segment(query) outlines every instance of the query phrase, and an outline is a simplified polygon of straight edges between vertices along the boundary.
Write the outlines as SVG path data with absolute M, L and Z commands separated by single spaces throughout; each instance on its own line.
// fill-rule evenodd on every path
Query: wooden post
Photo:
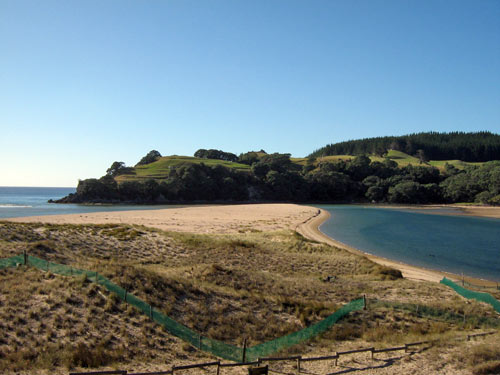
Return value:
M 24 265 L 27 265 L 27 255 L 26 250 L 23 251 L 24 261 Z
M 300 374 L 301 362 L 301 358 L 299 358 L 301 357 L 297 358 L 297 374 Z
M 246 361 L 246 352 L 247 342 L 247 338 L 244 339 L 243 348 L 242 359 L 242 363 L 245 363 Z
M 364 303 L 363 309 L 366 310 L 367 308 L 366 300 L 366 296 L 364 293 L 363 298 L 363 305 Z
M 221 374 L 220 373 L 220 360 L 217 366 L 217 375 Z

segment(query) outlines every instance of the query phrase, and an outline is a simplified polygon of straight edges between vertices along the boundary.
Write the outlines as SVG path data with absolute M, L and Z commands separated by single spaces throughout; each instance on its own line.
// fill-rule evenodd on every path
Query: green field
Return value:
M 117 182 L 121 182 L 129 180 L 143 180 L 152 178 L 158 180 L 166 179 L 172 167 L 179 167 L 184 165 L 197 164 L 203 164 L 210 166 L 220 165 L 225 167 L 242 171 L 249 171 L 250 167 L 249 165 L 225 161 L 213 159 L 203 159 L 194 157 L 173 155 L 164 157 L 163 157 L 152 163 L 135 167 L 133 174 L 120 175 L 116 177 Z

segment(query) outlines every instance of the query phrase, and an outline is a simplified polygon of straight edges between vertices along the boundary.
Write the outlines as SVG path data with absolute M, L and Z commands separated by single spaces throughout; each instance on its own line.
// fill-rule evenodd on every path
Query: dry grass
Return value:
M 270 340 L 317 322 L 345 303 L 366 293 L 369 304 L 368 310 L 353 313 L 325 334 L 309 343 L 293 348 L 289 352 L 311 352 L 368 345 L 387 346 L 415 340 L 444 337 L 466 330 L 499 328 L 498 315 L 487 305 L 467 301 L 443 285 L 402 279 L 397 271 L 377 265 L 367 259 L 333 247 L 309 241 L 292 232 L 262 232 L 246 231 L 237 235 L 198 235 L 163 232 L 142 227 L 111 225 L 55 225 L 0 223 L 0 257 L 12 256 L 27 248 L 30 254 L 52 261 L 99 272 L 156 308 L 203 335 L 240 346 L 244 337 L 251 345 Z M 193 362 L 206 355 L 193 352 L 193 348 L 168 334 L 142 314 L 83 278 L 66 278 L 22 267 L 0 271 L 0 329 L 7 334 L 0 338 L 0 368 L 3 372 L 36 369 L 109 366 L 117 363 L 135 365 L 146 359 L 150 367 L 155 364 Z M 479 368 L 477 364 L 469 363 L 470 368 Z

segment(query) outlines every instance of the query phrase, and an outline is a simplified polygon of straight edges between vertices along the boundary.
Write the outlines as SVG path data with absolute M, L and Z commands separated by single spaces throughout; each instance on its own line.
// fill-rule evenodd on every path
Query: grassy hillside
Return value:
M 149 164 L 134 167 L 132 173 L 117 176 L 116 181 L 121 182 L 131 180 L 144 180 L 152 178 L 160 181 L 167 178 L 171 167 L 177 167 L 192 164 L 204 164 L 208 166 L 212 166 L 219 165 L 224 167 L 241 171 L 250 171 L 251 167 L 249 165 L 238 163 L 213 159 L 203 159 L 194 157 L 173 155 L 171 156 L 162 157 L 158 160 Z M 411 156 L 400 151 L 393 150 L 389 150 L 385 157 L 395 161 L 401 167 L 411 164 L 412 165 L 434 166 L 440 169 L 444 169 L 445 164 L 448 163 L 462 170 L 467 165 L 480 165 L 484 163 L 469 163 L 458 160 L 453 160 L 431 161 L 422 164 L 419 159 Z M 334 162 L 340 160 L 350 161 L 356 156 L 348 155 L 334 155 L 330 156 L 319 157 L 315 162 L 315 164 L 322 162 Z M 302 166 L 307 165 L 308 158 L 291 158 L 292 163 Z M 383 157 L 371 155 L 370 157 L 371 161 L 377 161 L 381 162 L 385 159 Z
M 394 271 L 373 263 L 365 258 L 336 248 L 309 241 L 291 232 L 261 233 L 246 229 L 236 235 L 196 235 L 163 232 L 146 228 L 115 225 L 53 225 L 0 223 L 0 257 L 7 257 L 27 249 L 30 254 L 74 267 L 95 270 L 176 320 L 208 337 L 241 346 L 244 337 L 252 345 L 270 340 L 317 322 L 350 300 L 366 294 L 369 302 L 369 309 L 351 314 L 317 339 L 291 349 L 287 352 L 312 355 L 372 345 L 379 347 L 430 338 L 442 339 L 472 331 L 498 329 L 500 321 L 490 306 L 463 299 L 443 285 L 399 279 Z M 83 367 L 158 370 L 175 365 L 204 361 L 211 358 L 166 332 L 137 311 L 86 279 L 63 277 L 25 267 L 0 270 L 0 326 L 4 333 L 0 341 L 0 369 L 2 373 L 13 373 L 25 370 L 49 370 L 53 373 L 67 373 L 68 369 Z M 415 354 L 410 358 L 433 373 L 445 367 L 452 373 L 462 373 L 455 370 L 486 363 L 485 355 L 498 356 L 494 344 L 498 335 L 485 347 L 476 346 L 466 365 L 450 353 L 471 350 L 469 345 L 446 341 L 428 351 Z M 392 373 L 404 373 L 405 361 L 391 361 Z M 359 358 L 343 359 L 343 365 L 359 366 Z M 328 282 L 324 281 L 326 276 L 335 276 Z
M 133 173 L 122 175 L 116 177 L 116 181 L 120 182 L 128 180 L 143 180 L 151 178 L 161 180 L 167 178 L 171 167 L 177 167 L 192 164 L 200 164 L 202 163 L 208 166 L 220 165 L 225 167 L 242 171 L 250 170 L 250 166 L 243 164 L 213 159 L 203 159 L 194 157 L 173 155 L 159 158 L 158 160 L 152 163 L 144 165 L 140 165 L 133 168 Z
M 482 165 L 482 162 L 466 162 L 458 160 L 433 160 L 423 163 L 417 158 L 400 151 L 394 150 L 389 150 L 383 157 L 372 155 L 368 156 L 372 162 L 376 161 L 383 162 L 385 158 L 389 158 L 397 163 L 400 168 L 408 165 L 423 166 L 433 166 L 439 169 L 443 170 L 446 163 L 453 165 L 459 169 L 463 169 L 466 165 Z M 352 155 L 333 155 L 329 156 L 324 156 L 316 158 L 316 164 L 320 162 L 335 162 L 339 160 L 349 161 L 356 157 Z M 292 158 L 292 161 L 301 165 L 306 165 L 308 158 Z

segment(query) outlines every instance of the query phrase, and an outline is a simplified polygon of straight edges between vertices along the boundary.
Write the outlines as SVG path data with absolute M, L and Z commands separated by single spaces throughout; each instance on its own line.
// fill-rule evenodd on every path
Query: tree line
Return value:
M 462 132 L 441 133 L 435 132 L 425 132 L 401 136 L 376 137 L 330 144 L 313 152 L 310 156 L 315 157 L 334 155 L 357 155 L 370 154 L 383 156 L 388 150 L 397 150 L 412 155 L 430 160 L 459 160 L 471 162 L 482 162 L 500 159 L 500 135 L 489 132 L 474 132 L 470 133 Z
M 500 161 L 491 161 L 479 166 L 467 166 L 462 171 L 447 163 L 443 172 L 433 167 L 409 165 L 401 169 L 393 160 L 371 161 L 366 155 L 360 155 L 349 161 L 316 162 L 315 158 L 309 158 L 305 166 L 301 166 L 292 162 L 289 154 L 261 154 L 253 160 L 249 171 L 236 170 L 219 165 L 212 166 L 194 163 L 172 167 L 163 180 L 148 179 L 143 181 L 134 180 L 117 183 L 115 179 L 117 175 L 130 173 L 125 166 L 116 161 L 109 169 L 106 175 L 98 179 L 80 180 L 76 192 L 64 198 L 59 202 L 83 203 L 89 202 L 169 203 L 186 202 L 214 202 L 218 201 L 235 202 L 263 201 L 304 202 L 383 202 L 412 204 L 470 202 L 500 204 Z

